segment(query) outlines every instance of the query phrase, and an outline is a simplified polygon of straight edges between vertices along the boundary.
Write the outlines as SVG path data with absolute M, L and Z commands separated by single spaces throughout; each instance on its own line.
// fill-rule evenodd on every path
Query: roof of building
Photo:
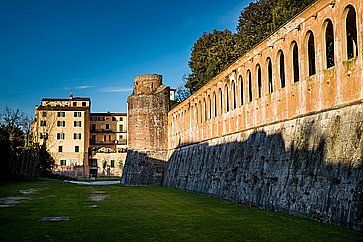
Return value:
M 103 113 L 92 113 L 89 115 L 94 116 L 127 116 L 127 113 L 123 113 L 111 112 L 107 112 Z
M 40 101 L 90 101 L 90 98 L 88 97 L 75 97 L 71 98 L 44 98 Z
M 52 111 L 84 111 L 89 110 L 89 107 L 76 107 L 70 106 L 66 107 L 52 106 L 39 106 L 35 109 L 39 111 L 45 110 Z

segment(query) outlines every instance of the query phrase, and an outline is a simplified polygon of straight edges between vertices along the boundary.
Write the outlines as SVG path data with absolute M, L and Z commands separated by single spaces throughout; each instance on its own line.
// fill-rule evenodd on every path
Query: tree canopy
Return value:
M 237 50 L 237 40 L 234 34 L 228 30 L 219 31 L 215 30 L 209 33 L 205 33 L 194 43 L 191 56 L 189 62 L 189 66 L 192 72 L 191 74 L 187 76 L 186 87 L 193 93 L 216 75 L 225 69 L 228 65 L 232 63 L 238 58 L 239 54 Z
M 316 0 L 258 0 L 249 4 L 249 6 L 242 10 L 238 20 L 237 33 L 235 34 L 228 30 L 219 31 L 215 30 L 209 33 L 204 33 L 193 45 L 191 56 L 189 61 L 189 65 L 191 72 L 187 77 L 185 87 L 188 88 L 191 94 L 193 93 L 229 66 L 241 56 L 274 32 L 293 17 L 304 10 L 310 4 Z

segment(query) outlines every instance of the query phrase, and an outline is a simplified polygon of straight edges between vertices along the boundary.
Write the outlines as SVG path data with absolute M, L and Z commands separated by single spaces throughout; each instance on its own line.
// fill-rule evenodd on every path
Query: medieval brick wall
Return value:
M 163 183 L 168 186 L 212 195 L 229 200 L 332 222 L 362 230 L 363 222 L 363 123 L 363 0 L 319 0 L 245 55 L 183 102 L 168 113 L 168 130 L 169 164 Z

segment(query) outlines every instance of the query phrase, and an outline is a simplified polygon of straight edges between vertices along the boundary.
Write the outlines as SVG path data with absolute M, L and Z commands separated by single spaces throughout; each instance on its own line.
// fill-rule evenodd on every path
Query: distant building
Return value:
M 90 160 L 90 174 L 93 176 L 101 175 L 102 176 L 122 176 L 122 171 L 126 157 L 127 147 L 127 133 L 128 121 L 126 113 L 112 113 L 108 112 L 106 113 L 91 113 L 90 124 L 90 148 L 92 157 Z
M 75 177 L 102 176 L 121 176 L 127 150 L 127 113 L 90 113 L 91 102 L 90 98 L 73 97 L 71 94 L 69 98 L 45 98 L 41 100 L 41 104 L 35 108 L 35 119 L 33 125 L 34 143 L 41 145 L 46 145 L 47 149 L 55 160 L 54 173 Z

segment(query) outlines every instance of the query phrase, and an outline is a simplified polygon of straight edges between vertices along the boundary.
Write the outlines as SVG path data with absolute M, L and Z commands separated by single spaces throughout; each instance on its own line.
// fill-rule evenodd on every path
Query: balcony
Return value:
M 111 129 L 93 129 L 91 128 L 90 132 L 93 133 L 114 133 L 117 132 Z

